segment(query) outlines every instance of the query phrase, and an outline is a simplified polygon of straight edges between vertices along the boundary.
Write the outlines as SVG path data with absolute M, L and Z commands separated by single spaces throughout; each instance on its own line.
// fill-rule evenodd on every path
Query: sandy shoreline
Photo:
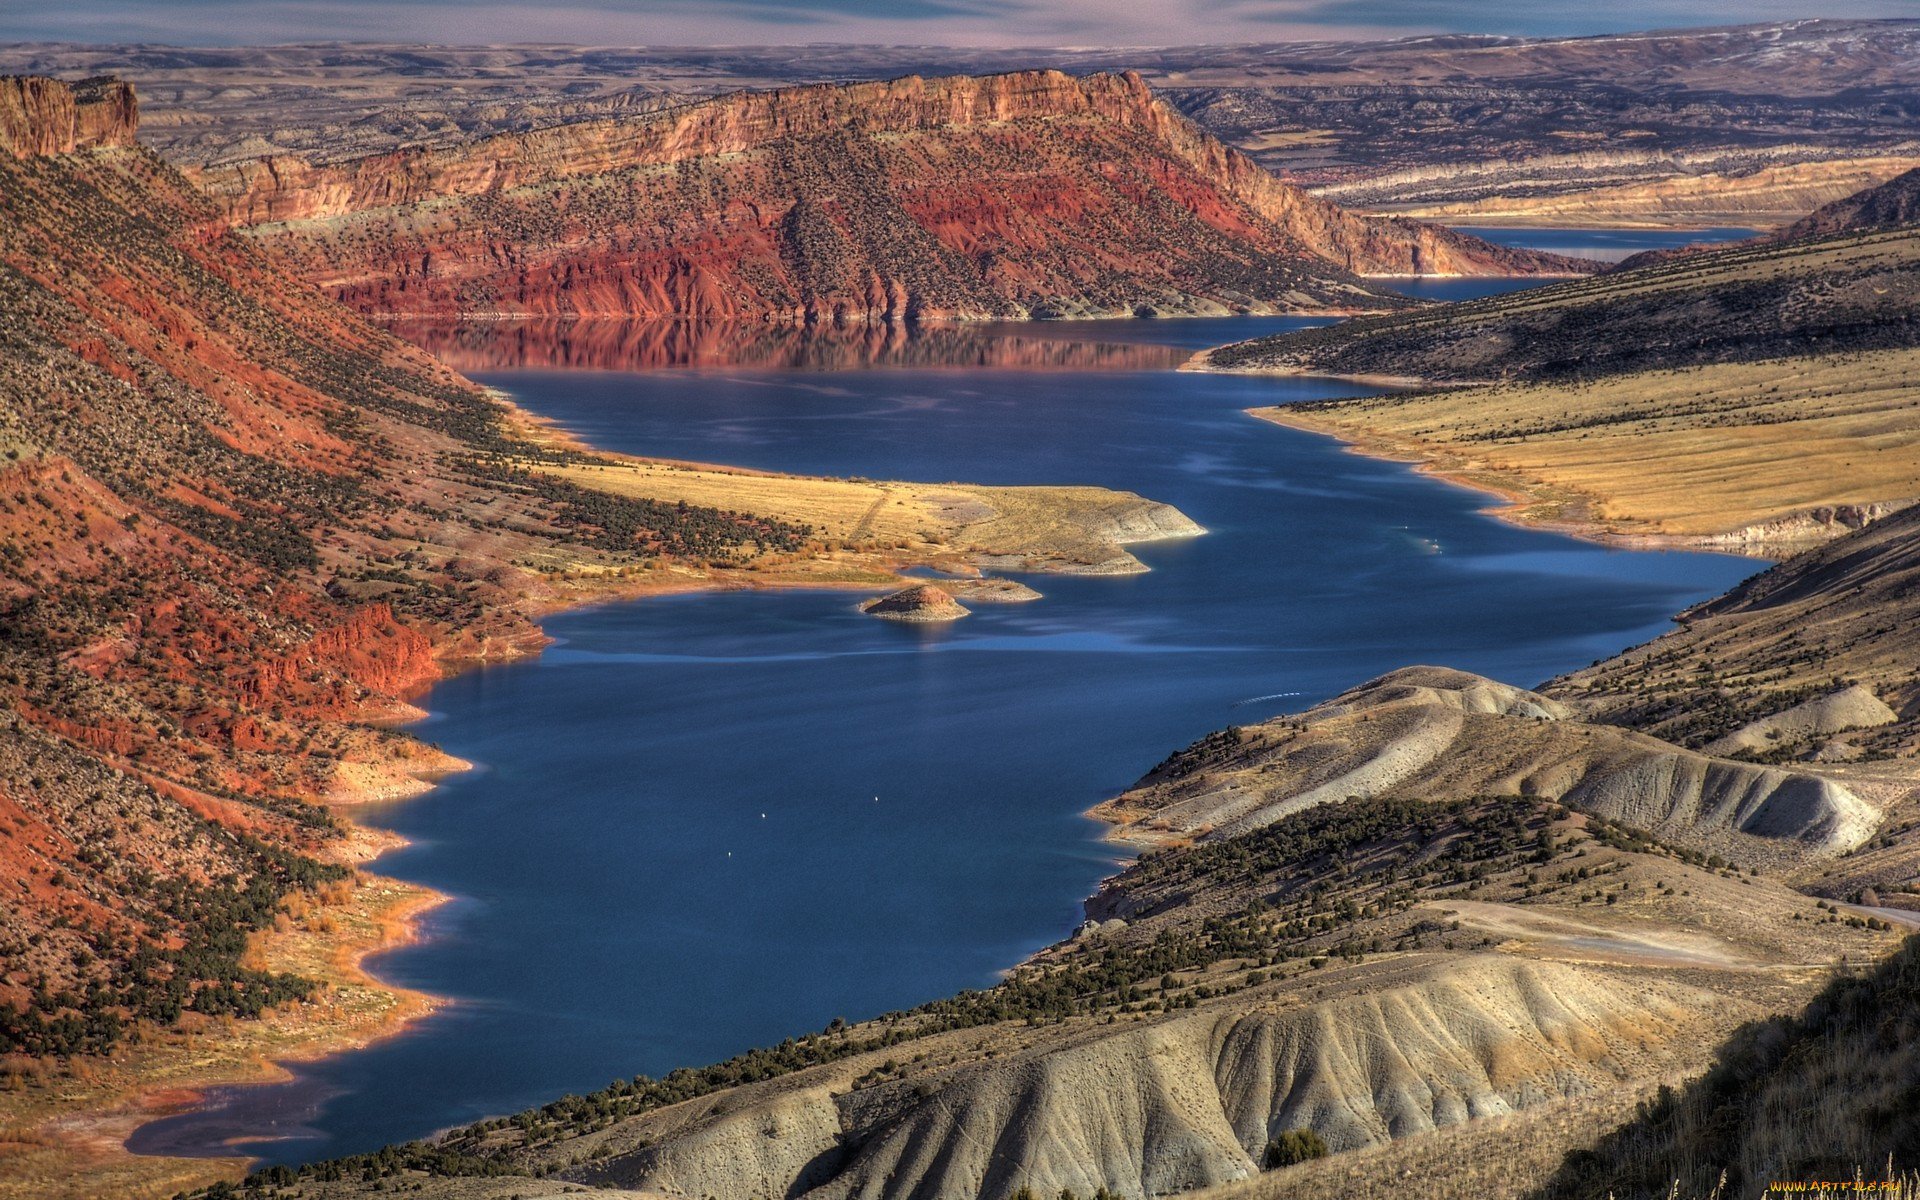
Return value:
M 1335 423 L 1319 421 L 1297 407 L 1283 404 L 1242 410 L 1256 419 L 1338 440 L 1351 454 L 1408 465 L 1418 474 L 1495 498 L 1499 502 L 1483 511 L 1515 527 L 1553 532 L 1616 548 L 1737 553 L 1708 536 L 1627 532 L 1590 516 L 1591 498 L 1562 493 L 1502 471 L 1475 473 L 1446 465 L 1442 454 L 1430 448 L 1395 439 L 1365 435 Z M 1216 347 L 1198 351 L 1177 370 L 1211 374 L 1330 379 L 1393 391 L 1460 390 L 1491 386 L 1483 382 L 1451 381 L 1424 377 L 1330 373 L 1291 368 L 1234 369 L 1215 367 L 1208 358 Z M 1550 506 L 1562 511 L 1549 518 L 1538 511 Z
M 1545 485 L 1533 484 L 1502 471 L 1478 473 L 1448 466 L 1438 453 L 1390 439 L 1359 435 L 1349 428 L 1315 420 L 1309 415 L 1283 405 L 1243 410 L 1256 419 L 1329 438 L 1342 444 L 1347 452 L 1373 459 L 1406 464 L 1417 474 L 1494 498 L 1498 502 L 1483 509 L 1488 515 L 1518 528 L 1556 533 L 1619 549 L 1674 550 L 1735 554 L 1736 550 L 1702 535 L 1628 532 L 1586 514 L 1590 498 L 1555 492 Z M 1538 510 L 1550 507 L 1560 510 L 1557 516 L 1542 516 Z M 1742 557 L 1763 557 L 1749 553 Z

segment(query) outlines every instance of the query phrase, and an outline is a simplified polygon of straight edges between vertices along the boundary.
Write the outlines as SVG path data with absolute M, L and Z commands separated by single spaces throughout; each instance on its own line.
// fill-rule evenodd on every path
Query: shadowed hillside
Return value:
M 1675 1195 L 1688 1197 L 1755 1195 L 1772 1181 L 1904 1180 L 1904 1192 L 1920 1169 L 1920 938 L 1863 977 L 1837 979 L 1804 1013 L 1744 1028 L 1720 1053 L 1712 1071 L 1677 1091 L 1664 1089 L 1629 1122 L 1589 1149 L 1577 1150 L 1539 1195 L 1541 1200 L 1654 1200 Z
M 1883 184 L 1866 189 L 1822 207 L 1782 231 L 1778 236 L 1783 240 L 1894 228 L 1920 223 L 1920 169 L 1906 172 Z
M 1629 372 L 1742 363 L 1800 353 L 1907 349 L 1920 342 L 1912 311 L 1920 285 L 1920 234 L 1892 231 L 1789 244 L 1750 242 L 1543 288 L 1262 338 L 1215 349 L 1202 360 L 1214 369 L 1389 376 L 1441 382 L 1478 382 L 1519 379 L 1534 383 L 1597 379 Z

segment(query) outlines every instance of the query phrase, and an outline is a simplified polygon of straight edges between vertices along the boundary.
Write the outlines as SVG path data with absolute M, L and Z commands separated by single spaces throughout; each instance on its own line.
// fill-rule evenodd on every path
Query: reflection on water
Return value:
M 1072 338 L 1009 332 L 1006 326 L 956 324 L 905 326 L 884 324 L 798 325 L 647 320 L 575 319 L 469 322 L 440 322 L 409 319 L 388 327 L 463 372 L 523 369 L 618 370 L 732 366 L 771 370 L 837 371 L 866 367 L 986 367 L 1031 370 L 1149 370 L 1175 367 L 1191 353 L 1176 346 L 1139 341 Z
M 1220 317 L 1042 322 L 883 324 L 794 324 L 647 319 L 567 318 L 474 321 L 394 319 L 388 328 L 463 372 L 541 369 L 620 371 L 714 367 L 826 372 L 865 368 L 989 368 L 1073 371 L 1132 371 L 1174 368 L 1197 351 L 1234 340 L 1330 323 L 1331 317 Z M 1744 239 L 1756 231 L 1736 227 L 1685 231 L 1660 230 L 1461 227 L 1462 231 L 1501 243 L 1614 262 L 1646 250 Z M 1553 281 L 1522 277 L 1391 277 L 1372 280 L 1377 287 L 1432 301 L 1470 300 Z

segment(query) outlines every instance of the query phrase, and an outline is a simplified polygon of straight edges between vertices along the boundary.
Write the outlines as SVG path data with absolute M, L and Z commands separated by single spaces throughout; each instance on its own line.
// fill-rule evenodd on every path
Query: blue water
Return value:
M 424 941 L 374 962 L 380 977 L 453 1000 L 402 1037 L 300 1069 L 293 1084 L 235 1090 L 205 1109 L 145 1127 L 133 1141 L 143 1151 L 210 1152 L 232 1142 L 277 1163 L 361 1151 L 642 1073 L 719 1059 L 755 1045 L 985 984 L 1025 954 L 1067 933 L 1116 854 L 1082 813 L 1203 732 L 1291 711 L 1397 665 L 1442 662 L 1529 684 L 1660 633 L 1671 613 L 1752 573 L 1753 561 L 1698 554 L 1623 552 L 1503 525 L 1482 514 L 1484 498 L 1245 415 L 1250 406 L 1352 393 L 1351 383 L 1126 371 L 968 369 L 503 372 L 484 380 L 605 448 L 831 475 L 1110 485 L 1173 503 L 1210 530 L 1204 538 L 1136 547 L 1152 573 L 1122 578 L 1026 577 L 1046 598 L 1030 605 L 976 605 L 974 616 L 946 628 L 905 627 L 861 616 L 846 592 L 750 593 L 668 597 L 570 612 L 546 622 L 558 644 L 535 661 L 475 670 L 435 687 L 420 734 L 478 765 L 426 797 L 359 815 L 412 840 L 377 869 L 458 897 L 427 920 Z M 1034 337 L 1135 338 L 1199 347 L 1279 326 L 1275 321 L 1055 325 Z
M 1721 243 L 1756 237 L 1761 230 L 1743 227 L 1716 227 L 1694 230 L 1573 228 L 1551 229 L 1459 225 L 1459 230 L 1502 245 L 1518 246 L 1613 262 L 1644 251 Z

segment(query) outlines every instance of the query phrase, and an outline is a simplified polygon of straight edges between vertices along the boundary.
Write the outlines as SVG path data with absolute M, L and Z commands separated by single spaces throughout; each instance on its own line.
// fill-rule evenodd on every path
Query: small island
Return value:
M 918 623 L 939 623 L 950 622 L 970 615 L 970 610 L 959 603 L 945 591 L 931 584 L 920 584 L 862 603 L 860 610 L 870 615 L 889 620 Z

